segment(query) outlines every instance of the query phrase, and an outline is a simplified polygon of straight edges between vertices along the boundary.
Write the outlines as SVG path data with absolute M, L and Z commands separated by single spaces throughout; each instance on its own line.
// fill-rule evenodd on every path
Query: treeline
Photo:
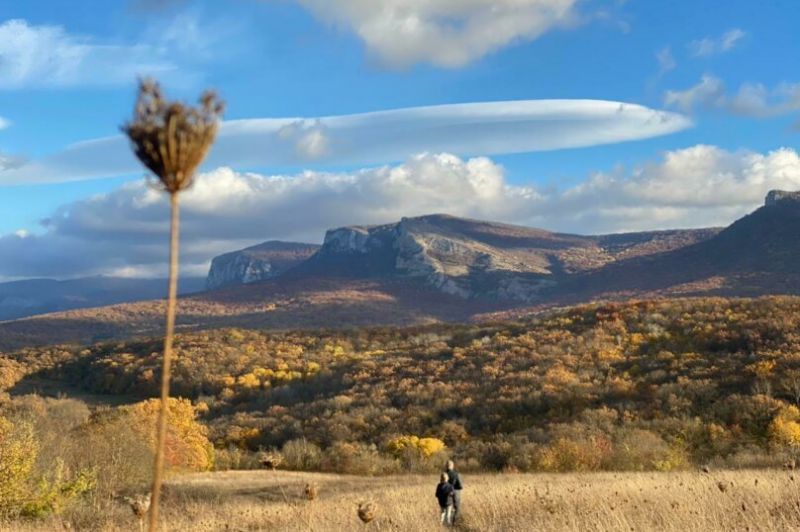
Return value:
M 713 462 L 735 465 L 769 465 L 793 456 L 800 443 L 800 297 L 771 297 L 756 299 L 693 299 L 580 306 L 517 322 L 475 325 L 272 333 L 227 329 L 180 336 L 173 371 L 173 393 L 193 401 L 222 460 L 260 449 L 283 451 L 284 465 L 295 468 L 375 473 L 421 467 L 441 454 L 458 457 L 464 467 L 504 470 L 672 469 Z M 30 349 L 0 357 L 0 384 L 11 389 L 15 382 L 36 376 L 56 379 L 95 393 L 148 397 L 157 395 L 160 340 L 103 344 L 82 348 Z

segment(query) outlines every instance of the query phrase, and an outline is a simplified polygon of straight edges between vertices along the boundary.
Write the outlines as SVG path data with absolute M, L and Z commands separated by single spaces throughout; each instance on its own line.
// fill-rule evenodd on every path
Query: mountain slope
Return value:
M 738 220 L 712 237 L 694 244 L 663 253 L 616 262 L 602 269 L 573 277 L 561 287 L 557 295 L 568 301 L 579 301 L 601 297 L 628 296 L 647 297 L 657 295 L 756 295 L 800 292 L 800 200 L 797 195 L 774 190 L 768 195 L 764 206 Z

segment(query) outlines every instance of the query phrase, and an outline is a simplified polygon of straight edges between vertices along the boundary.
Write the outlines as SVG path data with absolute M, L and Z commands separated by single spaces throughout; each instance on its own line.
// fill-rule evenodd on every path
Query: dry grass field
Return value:
M 664 473 L 520 474 L 464 475 L 463 521 L 454 529 L 468 531 L 596 530 L 733 531 L 800 530 L 800 474 L 786 471 L 728 471 Z M 255 531 L 262 530 L 309 531 L 398 530 L 419 531 L 439 529 L 437 504 L 433 495 L 436 479 L 432 476 L 363 477 L 278 471 L 233 471 L 178 476 L 168 483 L 163 515 L 164 531 Z M 137 531 L 138 523 L 128 507 L 119 501 L 101 510 L 84 508 L 47 521 L 5 523 L 0 530 L 25 532 L 63 530 Z M 358 503 L 370 499 L 378 504 L 377 520 L 364 526 L 356 513 Z M 318 498 L 309 502 L 303 492 L 308 482 L 318 485 Z

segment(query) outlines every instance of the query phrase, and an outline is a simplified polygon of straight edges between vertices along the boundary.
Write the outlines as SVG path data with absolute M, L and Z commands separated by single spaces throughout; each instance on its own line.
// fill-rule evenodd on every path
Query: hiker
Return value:
M 449 482 L 449 478 L 447 473 L 442 473 L 440 477 L 440 481 L 436 488 L 436 497 L 439 503 L 441 514 L 441 525 L 451 525 L 453 522 L 453 516 L 455 500 L 455 491 L 453 487 Z
M 445 473 L 448 477 L 449 482 L 452 486 L 454 490 L 454 504 L 451 524 L 455 524 L 456 519 L 461 509 L 461 495 L 462 485 L 459 473 L 454 468 L 454 462 L 451 460 L 447 460 Z

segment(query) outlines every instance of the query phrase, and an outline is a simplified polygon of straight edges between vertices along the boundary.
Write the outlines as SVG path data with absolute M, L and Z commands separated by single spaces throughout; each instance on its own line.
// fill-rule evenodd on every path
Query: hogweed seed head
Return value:
M 194 173 L 205 157 L 215 138 L 219 120 L 224 110 L 224 104 L 213 91 L 207 91 L 202 94 L 197 107 L 188 106 L 181 103 L 168 101 L 157 83 L 151 80 L 141 80 L 133 119 L 122 126 L 123 132 L 129 137 L 135 155 L 158 179 L 162 188 L 172 195 L 191 186 Z

